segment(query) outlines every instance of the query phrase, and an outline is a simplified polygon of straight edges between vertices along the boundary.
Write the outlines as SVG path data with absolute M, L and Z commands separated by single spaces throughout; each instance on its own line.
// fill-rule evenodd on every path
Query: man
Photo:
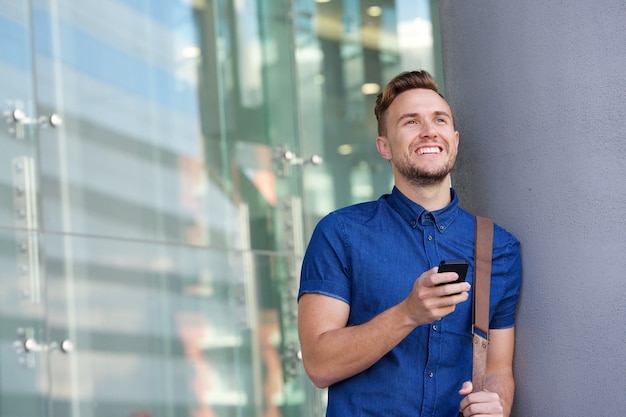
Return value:
M 508 416 L 513 401 L 514 383 L 512 368 L 514 341 L 514 318 L 521 280 L 519 241 L 496 224 L 494 234 L 490 311 L 490 340 L 485 391 L 473 393 L 471 380 L 472 360 L 471 308 L 470 296 L 473 268 L 475 217 L 458 206 L 457 194 L 450 187 L 450 176 L 458 151 L 459 133 L 455 130 L 452 111 L 438 91 L 434 79 L 425 71 L 404 72 L 391 80 L 377 98 L 375 113 L 378 120 L 377 149 L 381 156 L 391 163 L 395 184 L 392 192 L 374 201 L 351 206 L 332 212 L 320 221 L 313 234 L 303 262 L 299 299 L 299 333 L 305 369 L 316 387 L 329 387 L 327 417 L 367 416 L 422 417 L 491 416 Z M 470 262 L 467 282 L 455 283 L 456 273 L 437 273 L 440 260 L 461 258 Z

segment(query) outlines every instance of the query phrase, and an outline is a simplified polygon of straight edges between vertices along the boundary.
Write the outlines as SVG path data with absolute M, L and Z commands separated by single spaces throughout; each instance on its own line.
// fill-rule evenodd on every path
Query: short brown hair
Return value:
M 388 109 L 397 96 L 406 91 L 413 89 L 429 89 L 438 93 L 441 97 L 445 99 L 438 90 L 438 86 L 431 74 L 424 70 L 418 71 L 410 71 L 402 72 L 387 83 L 382 92 L 378 94 L 374 111 L 378 122 L 378 133 L 381 137 L 386 134 L 386 114 Z

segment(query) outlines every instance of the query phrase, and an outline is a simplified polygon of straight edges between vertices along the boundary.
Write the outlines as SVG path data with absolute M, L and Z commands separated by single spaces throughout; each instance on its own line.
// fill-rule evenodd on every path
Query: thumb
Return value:
M 469 395 L 472 391 L 473 389 L 473 385 L 471 381 L 465 381 L 462 386 L 460 390 L 459 389 L 459 394 L 465 396 L 465 395 Z

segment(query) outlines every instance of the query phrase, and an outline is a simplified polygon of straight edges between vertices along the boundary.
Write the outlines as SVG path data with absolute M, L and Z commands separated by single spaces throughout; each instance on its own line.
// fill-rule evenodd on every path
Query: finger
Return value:
M 473 390 L 473 385 L 471 381 L 465 381 L 459 391 L 459 395 L 465 396 L 466 395 L 470 394 Z
M 463 293 L 467 294 L 471 287 L 470 283 L 462 282 L 464 283 L 450 284 L 446 284 L 441 287 L 441 291 L 442 291 L 440 296 L 446 296 L 457 295 Z
M 440 272 L 442 273 L 437 273 L 431 276 L 432 278 L 433 285 L 436 286 L 444 285 L 455 281 L 459 278 L 458 274 L 455 272 Z
M 425 286 L 430 287 L 437 285 L 439 282 L 438 274 L 437 273 L 438 267 L 434 267 L 429 270 L 424 272 L 420 278 L 421 278 L 421 280 Z

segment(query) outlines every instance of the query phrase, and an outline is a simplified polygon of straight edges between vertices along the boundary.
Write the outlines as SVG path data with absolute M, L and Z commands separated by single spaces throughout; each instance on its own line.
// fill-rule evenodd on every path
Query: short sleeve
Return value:
M 351 287 L 350 270 L 347 247 L 345 228 L 338 213 L 331 213 L 323 218 L 317 225 L 313 233 L 304 256 L 301 272 L 298 300 L 304 293 L 315 293 L 322 294 L 339 299 L 349 304 L 351 300 Z
M 501 288 L 494 288 L 492 283 L 492 291 L 496 290 L 496 293 L 500 295 L 497 300 L 490 300 L 496 305 L 492 305 L 493 312 L 490 323 L 490 328 L 495 329 L 501 329 L 513 327 L 515 324 L 515 315 L 520 293 L 522 277 L 522 266 L 520 244 L 518 240 L 511 234 L 503 231 L 506 237 L 506 242 L 500 246 L 501 249 L 494 245 L 494 254 L 492 279 L 495 285 L 501 286 Z

